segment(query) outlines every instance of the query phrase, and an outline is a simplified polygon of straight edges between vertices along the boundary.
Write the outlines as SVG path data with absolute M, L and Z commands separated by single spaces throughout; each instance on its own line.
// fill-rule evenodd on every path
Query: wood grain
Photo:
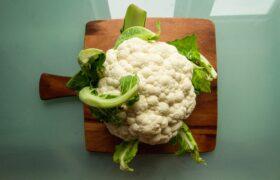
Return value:
M 72 90 L 67 88 L 66 85 L 66 84 L 70 78 L 68 77 L 55 75 L 44 73 L 42 73 L 40 77 L 39 86 L 39 93 L 40 97 L 42 100 L 46 100 L 63 97 L 74 96 L 77 94 Z
M 148 18 L 146 25 L 146 27 L 156 32 L 155 22 L 160 21 L 161 25 L 161 36 L 160 41 L 168 41 L 183 37 L 187 35 L 195 34 L 198 38 L 198 45 L 201 52 L 216 69 L 216 55 L 215 32 L 214 24 L 211 21 L 203 19 L 168 18 Z M 217 119 L 217 82 L 215 81 L 212 85 L 211 94 L 202 94 L 197 97 L 197 105 L 193 113 L 186 121 L 195 137 L 201 152 L 207 152 L 215 150 L 216 141 Z M 90 48 L 92 47 L 101 49 L 105 51 L 113 47 L 116 40 L 119 35 L 119 31 L 123 22 L 117 19 L 118 20 L 90 21 L 86 25 L 84 44 L 84 48 Z M 104 124 L 98 122 L 92 118 L 88 109 L 85 105 L 84 107 L 84 123 L 86 147 L 88 151 L 106 152 L 110 153 L 114 151 L 115 145 L 121 140 L 111 135 L 110 135 Z M 140 147 L 140 153 L 172 153 L 177 148 L 166 144 L 164 145 L 152 146 L 141 144 Z

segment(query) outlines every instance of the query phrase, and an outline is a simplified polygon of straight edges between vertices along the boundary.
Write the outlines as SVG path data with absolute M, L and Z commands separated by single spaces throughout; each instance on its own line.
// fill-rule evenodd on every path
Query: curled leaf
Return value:
M 174 154 L 179 155 L 183 155 L 188 152 L 192 154 L 191 155 L 196 162 L 206 164 L 204 160 L 200 157 L 198 146 L 194 138 L 193 137 L 191 132 L 187 125 L 184 122 L 178 133 L 176 137 L 172 139 L 172 144 L 176 144 L 180 145 L 178 151 Z
M 92 107 L 101 108 L 111 108 L 115 107 L 120 106 L 125 103 L 130 99 L 137 94 L 138 86 L 138 78 L 135 74 L 135 76 L 130 75 L 122 78 L 120 81 L 121 86 L 122 94 L 116 97 L 112 98 L 109 99 L 102 96 L 100 96 L 92 92 L 93 89 L 90 87 L 85 87 L 79 91 L 79 97 L 82 102 Z
M 115 151 L 113 156 L 113 160 L 114 162 L 119 164 L 120 165 L 120 169 L 124 171 L 129 171 L 131 172 L 135 170 L 131 168 L 128 165 L 136 155 L 138 150 L 138 144 L 139 144 L 138 140 L 134 140 L 132 141 L 124 141 L 120 144 L 116 146 Z
M 67 86 L 69 88 L 78 91 L 87 86 L 96 87 L 99 81 L 99 79 L 103 77 L 104 69 L 105 69 L 103 65 L 104 62 L 106 57 L 104 52 L 101 50 L 93 48 L 88 48 L 90 49 L 81 50 L 78 56 L 78 61 L 81 67 L 81 70 L 68 81 Z

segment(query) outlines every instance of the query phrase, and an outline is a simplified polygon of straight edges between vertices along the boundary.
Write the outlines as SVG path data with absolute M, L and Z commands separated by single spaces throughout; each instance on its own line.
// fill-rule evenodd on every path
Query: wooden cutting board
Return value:
M 198 44 L 200 51 L 210 62 L 216 69 L 216 56 L 215 33 L 215 29 L 214 25 L 211 21 L 203 19 L 170 18 L 169 18 L 148 18 L 145 26 L 153 31 L 156 31 L 155 24 L 158 20 L 161 24 L 161 36 L 160 41 L 169 41 L 189 35 L 194 34 L 198 37 Z M 190 117 L 186 121 L 192 132 L 199 146 L 200 152 L 205 152 L 214 151 L 216 143 L 217 121 L 217 81 L 213 81 L 211 89 L 213 91 L 209 94 L 200 94 L 197 98 L 197 104 L 195 109 Z M 116 20 L 108 20 L 92 21 L 87 23 L 86 26 L 84 42 L 84 48 L 98 48 L 105 51 L 113 47 L 116 40 L 120 33 L 120 29 L 122 26 L 123 20 L 118 19 Z M 104 152 L 113 152 L 115 145 L 122 141 L 118 138 L 111 135 L 106 128 L 105 125 L 95 120 L 91 115 L 88 108 L 84 105 L 84 124 L 86 149 L 89 151 Z M 41 99 L 49 99 L 67 96 L 72 96 L 76 94 L 73 91 L 68 89 L 65 85 L 69 78 L 67 77 L 57 76 L 43 73 L 41 76 L 40 83 L 40 95 Z M 177 148 L 168 144 L 151 146 L 149 145 L 141 144 L 139 148 L 139 153 L 173 153 Z

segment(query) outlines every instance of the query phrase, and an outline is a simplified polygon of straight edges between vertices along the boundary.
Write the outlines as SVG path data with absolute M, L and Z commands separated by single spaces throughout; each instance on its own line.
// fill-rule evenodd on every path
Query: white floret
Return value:
M 125 118 L 123 126 L 118 126 L 108 123 L 106 125 L 111 134 L 115 135 L 125 140 L 139 139 L 142 142 L 149 144 L 158 144 L 167 143 L 170 139 L 176 135 L 178 130 L 181 126 L 183 121 L 190 115 L 196 104 L 194 89 L 191 82 L 193 67 L 192 63 L 178 52 L 175 47 L 163 42 L 147 42 L 138 38 L 133 38 L 123 42 L 117 49 L 108 50 L 106 54 L 105 67 L 105 77 L 101 79 L 98 85 L 98 91 L 101 93 L 109 91 L 119 94 L 119 81 L 121 77 L 131 74 L 137 74 L 140 80 L 138 89 L 139 99 L 132 107 L 127 108 L 125 113 L 119 115 Z

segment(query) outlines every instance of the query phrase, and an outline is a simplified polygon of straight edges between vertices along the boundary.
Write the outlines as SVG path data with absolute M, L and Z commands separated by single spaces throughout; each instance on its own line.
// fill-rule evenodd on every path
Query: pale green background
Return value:
M 68 98 L 45 102 L 40 100 L 38 94 L 38 83 L 39 77 L 42 72 L 65 75 L 72 75 L 78 68 L 75 58 L 82 46 L 85 23 L 93 19 L 110 18 L 109 8 L 106 1 L 86 0 L 1 0 L 0 5 L 0 142 L 0 179 L 121 179 L 201 179 L 205 180 L 228 179 L 280 179 L 280 129 L 279 115 L 280 107 L 280 72 L 279 68 L 280 64 L 280 1 L 276 0 L 268 13 L 264 15 L 232 16 L 209 17 L 210 11 L 214 1 L 177 0 L 175 8 L 175 16 L 211 18 L 215 23 L 216 28 L 219 80 L 219 92 L 218 135 L 216 151 L 202 155 L 208 161 L 208 166 L 201 166 L 196 164 L 188 157 L 179 158 L 172 155 L 143 155 L 137 156 L 132 165 L 137 170 L 132 174 L 120 172 L 116 164 L 112 163 L 112 155 L 99 153 L 89 153 L 84 149 L 82 107 L 76 98 Z

